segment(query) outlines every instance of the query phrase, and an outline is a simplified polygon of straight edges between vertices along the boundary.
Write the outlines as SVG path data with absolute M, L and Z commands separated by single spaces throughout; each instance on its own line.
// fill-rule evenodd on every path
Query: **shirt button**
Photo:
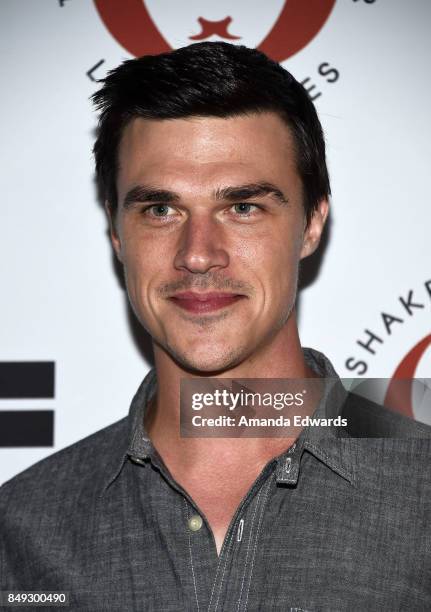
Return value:
M 191 531 L 198 531 L 202 526 L 203 522 L 202 517 L 196 514 L 191 517 L 188 521 L 188 525 Z
M 141 465 L 145 463 L 145 460 L 139 457 L 135 456 L 130 456 L 131 461 L 137 464 Z
M 291 457 L 288 457 L 286 460 L 284 467 L 285 472 L 288 474 L 290 473 L 292 465 L 292 461 Z

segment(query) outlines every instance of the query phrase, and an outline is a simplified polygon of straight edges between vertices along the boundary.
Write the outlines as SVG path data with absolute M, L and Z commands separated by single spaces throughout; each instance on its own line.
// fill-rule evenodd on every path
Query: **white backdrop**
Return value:
M 115 275 L 105 216 L 96 199 L 91 151 L 95 117 L 88 98 L 98 86 L 88 75 L 98 78 L 132 55 L 111 35 L 91 0 L 4 0 L 0 3 L 1 97 L 1 242 L 0 361 L 55 361 L 55 398 L 0 400 L 0 410 L 51 409 L 55 411 L 54 448 L 0 448 L 0 483 L 45 456 L 126 415 L 132 395 L 149 367 L 132 335 L 125 294 Z M 325 24 L 305 47 L 281 63 L 311 90 L 326 133 L 333 191 L 330 236 L 317 278 L 300 293 L 300 329 L 303 344 L 325 351 L 341 376 L 391 377 L 411 349 L 431 335 L 431 281 L 429 179 L 431 152 L 429 63 L 431 55 L 431 3 L 425 0 L 337 0 Z M 283 1 L 256 2 L 187 2 L 153 0 L 145 4 L 159 31 L 173 48 L 190 42 L 188 36 L 199 33 L 198 15 L 214 21 L 232 15 L 229 31 L 242 37 L 239 42 L 257 47 L 281 12 Z M 416 377 L 431 377 L 431 344 L 417 360 Z M 382 340 L 373 342 L 374 355 L 356 342 L 367 342 L 366 328 Z M 385 328 L 382 313 L 400 318 Z M 405 308 L 399 298 L 407 300 L 424 306 Z M 127 10 L 126 3 L 118 2 L 118 12 Z M 431 423 L 431 414 L 420 417 Z

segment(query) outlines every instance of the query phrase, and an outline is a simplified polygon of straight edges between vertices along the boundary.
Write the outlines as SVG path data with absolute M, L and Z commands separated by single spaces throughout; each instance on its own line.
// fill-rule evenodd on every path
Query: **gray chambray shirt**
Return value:
M 206 518 L 184 489 L 172 477 L 143 430 L 144 406 L 157 387 L 155 372 L 151 371 L 135 394 L 128 417 L 34 465 L 0 487 L 0 590 L 63 591 L 70 593 L 70 610 L 187 612 L 192 611 L 364 611 L 431 610 L 431 521 L 430 428 L 395 416 L 365 400 L 349 400 L 348 416 L 366 415 L 352 426 L 353 434 L 326 427 L 326 435 L 318 435 L 312 427 L 304 430 L 292 448 L 268 462 L 238 507 L 227 532 L 220 556 Z M 316 412 L 329 416 L 344 392 L 329 361 L 319 352 L 303 349 L 309 365 L 322 376 L 333 378 Z M 383 434 L 393 437 L 363 437 Z

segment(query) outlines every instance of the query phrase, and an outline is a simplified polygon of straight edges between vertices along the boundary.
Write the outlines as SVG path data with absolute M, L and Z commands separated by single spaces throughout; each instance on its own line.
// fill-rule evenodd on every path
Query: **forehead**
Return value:
M 193 117 L 184 119 L 154 120 L 136 118 L 127 125 L 123 133 L 119 148 L 119 163 L 118 184 L 119 195 L 133 184 L 142 182 L 175 183 L 177 187 L 184 183 L 184 189 L 191 184 L 222 182 L 263 180 L 270 181 L 299 181 L 294 156 L 294 144 L 289 128 L 277 114 L 266 112 L 227 118 L 207 117 Z

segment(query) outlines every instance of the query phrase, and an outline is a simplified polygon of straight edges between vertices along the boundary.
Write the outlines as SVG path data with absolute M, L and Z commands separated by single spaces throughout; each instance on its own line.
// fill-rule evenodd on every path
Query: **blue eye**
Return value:
M 174 209 L 170 206 L 165 204 L 156 204 L 150 205 L 145 207 L 142 211 L 144 215 L 150 218 L 166 218 L 172 216 L 176 214 Z
M 154 205 L 150 207 L 150 209 L 154 215 L 155 216 L 167 216 L 170 207 L 166 205 Z
M 257 206 L 253 204 L 245 203 L 239 203 L 234 205 L 234 210 L 241 215 L 246 215 L 250 214 L 251 211 L 252 213 L 252 207 L 257 208 Z

